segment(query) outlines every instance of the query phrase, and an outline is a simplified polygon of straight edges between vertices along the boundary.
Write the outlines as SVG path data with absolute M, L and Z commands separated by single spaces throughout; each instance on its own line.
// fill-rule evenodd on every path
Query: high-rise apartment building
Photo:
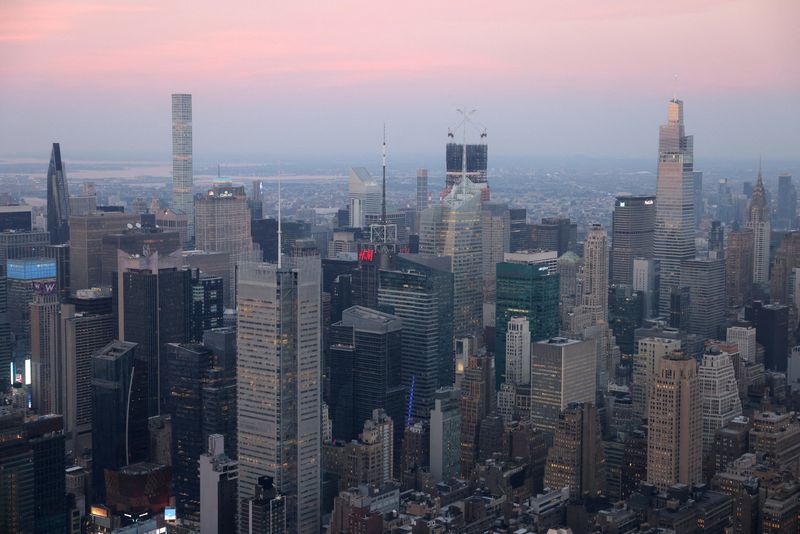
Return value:
M 582 341 L 556 337 L 547 340 L 534 343 L 532 348 L 531 401 L 531 418 L 537 427 L 552 436 L 556 429 L 561 412 L 571 403 L 580 403 L 595 402 L 596 392 L 596 383 L 595 379 L 597 362 L 595 340 Z
M 440 205 L 432 207 L 422 212 L 419 253 L 450 257 L 454 279 L 454 319 L 453 334 L 455 338 L 479 334 L 482 326 L 482 263 L 481 188 L 468 179 L 459 183 L 443 200 Z
M 647 465 L 647 481 L 662 491 L 678 482 L 689 485 L 700 483 L 702 479 L 702 459 L 703 429 L 702 406 L 696 360 L 678 351 L 656 361 L 656 376 L 652 386 L 648 416 Z
M 719 347 L 711 346 L 703 355 L 698 371 L 702 409 L 702 426 L 703 450 L 704 454 L 712 454 L 717 431 L 726 425 L 736 417 L 742 415 L 742 406 L 739 394 L 734 368 L 734 363 L 729 354 L 721 351 Z
M 753 251 L 753 284 L 759 284 L 767 283 L 769 279 L 769 269 L 770 259 L 769 255 L 770 239 L 769 209 L 760 166 L 759 167 L 757 182 L 752 194 L 748 213 L 747 228 L 752 229 L 754 242 Z
M 321 484 L 321 395 L 320 263 L 318 258 L 295 258 L 292 266 L 281 267 L 270 264 L 246 263 L 240 266 L 238 285 L 240 297 L 237 303 L 237 343 L 239 499 L 243 527 L 246 532 L 248 506 L 260 477 L 270 476 L 286 500 L 286 531 L 316 534 L 320 528 Z
M 681 266 L 680 281 L 681 287 L 689 287 L 688 332 L 708 338 L 717 338 L 720 334 L 720 330 L 725 324 L 726 319 L 725 268 L 725 259 L 698 258 L 682 261 Z
M 675 99 L 669 101 L 667 123 L 660 126 L 659 133 L 659 152 L 656 203 L 656 216 L 653 251 L 654 257 L 660 261 L 660 275 L 659 308 L 661 315 L 667 315 L 670 308 L 670 298 L 673 290 L 680 285 L 680 262 L 695 257 L 694 227 L 693 152 L 693 137 L 685 135 L 683 116 L 683 101 Z
M 554 434 L 553 445 L 548 452 L 545 468 L 544 486 L 556 490 L 568 488 L 571 496 L 576 499 L 597 497 L 605 494 L 606 482 L 606 460 L 603 449 L 602 432 L 598 410 L 592 402 L 580 404 L 576 403 L 568 405 L 559 417 Z
M 404 404 L 411 412 L 411 420 L 427 420 L 434 405 L 434 393 L 437 388 L 452 385 L 454 380 L 452 320 L 453 308 L 453 276 L 450 270 L 450 257 L 401 254 L 395 258 L 395 270 L 380 270 L 379 275 L 378 304 L 394 309 L 394 315 L 402 319 L 402 345 L 401 374 L 407 397 Z
M 754 232 L 750 227 L 728 232 L 725 247 L 725 272 L 727 300 L 729 305 L 735 307 L 741 307 L 749 301 L 753 281 L 754 251 Z
M 613 283 L 633 285 L 633 258 L 651 258 L 653 253 L 653 238 L 656 212 L 655 197 L 651 196 L 621 196 L 616 198 L 612 221 L 611 268 L 611 279 Z
M 172 208 L 179 213 L 187 216 L 187 237 L 189 241 L 195 236 L 195 229 L 193 185 L 193 143 L 192 120 L 192 94 L 172 94 L 172 159 L 173 173 Z
M 496 382 L 498 387 L 502 383 L 506 368 L 506 331 L 511 318 L 517 316 L 525 317 L 528 321 L 532 341 L 541 341 L 559 334 L 559 318 L 560 282 L 558 270 L 558 261 L 554 251 L 534 253 L 509 253 L 505 255 L 505 261 L 496 266 L 497 278 L 495 323 Z
M 200 509 L 200 534 L 221 534 L 235 529 L 237 514 L 237 505 L 238 462 L 232 459 L 226 454 L 224 436 L 217 434 L 213 434 L 208 437 L 206 452 L 201 455 L 199 461 Z
M 47 176 L 47 230 L 50 235 L 50 244 L 64 244 L 70 240 L 70 231 L 69 220 L 70 214 L 68 185 L 65 170 L 61 156 L 60 143 L 53 143 L 50 161 Z

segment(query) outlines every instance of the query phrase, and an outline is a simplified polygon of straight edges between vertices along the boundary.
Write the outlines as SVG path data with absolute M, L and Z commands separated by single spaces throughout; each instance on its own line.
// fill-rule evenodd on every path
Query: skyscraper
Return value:
M 505 348 L 506 355 L 505 362 L 506 366 L 505 377 L 506 383 L 514 385 L 529 385 L 531 377 L 531 338 L 528 318 L 514 315 L 510 320 L 507 327 Z
M 70 212 L 69 207 L 69 194 L 65 169 L 62 161 L 59 143 L 53 143 L 50 161 L 47 176 L 47 230 L 50 235 L 50 244 L 63 244 L 68 242 L 70 238 L 69 225 Z
M 450 257 L 444 257 L 401 254 L 395 258 L 395 270 L 381 270 L 378 297 L 379 306 L 392 307 L 394 315 L 402 319 L 402 355 L 401 366 L 402 380 L 407 396 L 405 403 L 406 409 L 410 408 L 412 420 L 427 420 L 434 405 L 434 393 L 437 388 L 452 385 L 454 380 L 453 347 L 453 276 L 450 270 Z
M 510 224 L 508 203 L 499 201 L 485 201 L 483 205 L 481 215 L 483 290 L 483 302 L 490 302 L 495 299 L 496 283 L 496 266 L 504 260 L 504 253 L 510 252 Z
M 742 407 L 735 375 L 733 362 L 729 354 L 721 351 L 718 346 L 712 346 L 704 353 L 698 370 L 702 407 L 702 424 L 703 448 L 704 454 L 713 454 L 715 436 L 718 430 L 726 425 L 736 417 L 742 415 Z
M 454 320 L 453 333 L 456 338 L 480 333 L 482 320 L 482 243 L 481 220 L 481 188 L 468 179 L 461 182 L 445 197 L 440 205 L 431 207 L 423 212 L 421 221 L 420 244 L 420 253 L 450 257 L 454 279 Z
M 797 189 L 792 183 L 792 176 L 788 174 L 783 174 L 778 176 L 778 192 L 776 216 L 776 228 L 788 230 L 792 230 L 797 228 Z
M 725 259 L 698 258 L 681 262 L 681 287 L 689 287 L 689 318 L 688 329 L 689 333 L 697 334 L 706 338 L 718 338 L 726 320 L 725 269 Z
M 675 99 L 669 101 L 667 123 L 660 126 L 659 135 L 659 151 L 656 205 L 656 216 L 653 251 L 654 257 L 660 260 L 660 273 L 659 310 L 662 315 L 668 314 L 670 307 L 670 297 L 673 289 L 680 285 L 680 264 L 682 260 L 693 258 L 695 254 L 694 231 L 693 145 L 693 137 L 685 135 L 683 117 L 683 101 Z
M 74 215 L 70 217 L 70 246 L 69 253 L 71 290 L 88 289 L 95 287 L 101 287 L 103 283 L 103 236 L 121 233 L 129 226 L 137 222 L 137 217 L 131 214 L 116 212 L 95 212 L 87 215 Z M 141 248 L 137 253 L 142 254 Z
M 63 400 L 64 374 L 63 357 L 60 352 L 60 306 L 56 292 L 41 292 L 37 291 L 30 306 L 31 322 L 31 359 L 33 390 L 33 408 L 41 415 L 53 413 L 64 414 Z
M 461 423 L 460 402 L 461 394 L 460 390 L 453 388 L 442 388 L 435 393 L 434 407 L 430 415 L 430 471 L 436 481 L 458 476 L 460 469 L 460 455 Z
M 631 285 L 633 281 L 633 258 L 651 258 L 653 253 L 653 238 L 656 212 L 655 197 L 649 196 L 621 196 L 616 198 L 612 221 L 611 268 L 611 278 L 613 283 Z
M 349 226 L 359 228 L 366 227 L 366 215 L 381 215 L 381 188 L 378 183 L 374 180 L 368 170 L 362 167 L 358 167 L 349 169 L 348 188 Z
M 633 369 L 633 383 L 632 388 L 634 412 L 640 420 L 648 418 L 650 401 L 658 363 L 662 359 L 675 351 L 680 350 L 681 342 L 677 339 L 672 339 L 649 337 L 638 340 L 637 351 L 634 356 Z
M 560 414 L 554 436 L 553 445 L 548 452 L 545 470 L 544 486 L 556 490 L 568 488 L 573 498 L 596 497 L 605 493 L 606 481 L 606 462 L 602 444 L 602 432 L 597 408 L 592 402 L 571 404 Z
M 531 402 L 531 418 L 537 427 L 552 436 L 556 429 L 561 412 L 571 403 L 595 402 L 596 392 L 596 383 L 595 378 L 597 361 L 595 340 L 582 341 L 556 337 L 543 341 L 534 343 L 532 349 Z
M 486 416 L 491 414 L 494 410 L 496 397 L 494 389 L 493 378 L 495 374 L 493 358 L 489 355 L 481 354 L 477 355 L 468 355 L 461 388 L 462 394 L 460 399 L 461 409 L 461 476 L 469 477 L 478 459 L 478 447 L 480 435 L 480 425 Z
M 769 267 L 770 259 L 769 255 L 770 235 L 769 209 L 765 193 L 760 164 L 759 167 L 757 182 L 752 194 L 748 215 L 747 227 L 753 230 L 754 245 L 753 266 L 753 284 L 761 284 L 768 282 L 769 278 Z
M 753 281 L 754 251 L 754 233 L 752 229 L 746 228 L 728 232 L 727 239 L 725 243 L 725 267 L 726 293 L 729 306 L 740 307 L 749 301 Z
M 726 341 L 729 343 L 736 343 L 741 359 L 747 361 L 752 362 L 756 362 L 756 338 L 757 336 L 756 329 L 751 326 L 733 326 L 726 329 Z
M 775 254 L 772 271 L 771 288 L 770 295 L 774 303 L 779 303 L 787 305 L 794 305 L 791 297 L 794 293 L 794 302 L 800 301 L 800 295 L 795 294 L 795 290 L 792 286 L 793 273 L 794 269 L 800 268 L 800 231 L 786 232 Z M 799 283 L 795 279 L 795 284 Z
M 593 224 L 588 233 L 584 245 L 583 305 L 592 319 L 591 324 L 608 323 L 608 247 L 606 230 L 600 224 Z
M 193 147 L 192 124 L 192 94 L 172 94 L 172 135 L 173 177 L 172 208 L 177 211 L 187 216 L 187 236 L 190 241 L 194 238 L 195 232 L 193 187 Z
M 427 169 L 417 169 L 416 176 L 416 209 L 418 216 L 424 210 L 429 207 L 428 178 L 428 173 Z
M 485 142 L 478 144 L 466 144 L 466 165 L 464 165 L 464 145 L 450 141 L 446 146 L 446 188 L 451 189 L 461 181 L 466 169 L 466 176 L 475 184 L 480 184 L 482 189 L 488 187 L 487 169 L 488 165 L 488 146 Z M 485 139 L 486 135 L 482 133 L 481 139 Z
M 662 491 L 676 483 L 691 485 L 702 481 L 702 458 L 703 430 L 702 407 L 696 360 L 676 351 L 656 362 L 657 370 L 651 393 L 648 422 L 647 461 L 647 481 Z
M 282 267 L 270 264 L 246 263 L 241 265 L 238 283 L 240 297 L 237 303 L 238 456 L 240 473 L 239 494 L 242 518 L 247 517 L 247 503 L 254 495 L 254 488 L 261 476 L 271 476 L 276 487 L 287 499 L 286 513 L 287 531 L 316 534 L 319 530 L 321 498 L 321 402 L 320 261 L 313 258 L 295 258 L 293 267 Z
M 224 437 L 219 434 L 213 434 L 208 437 L 206 452 L 199 457 L 200 506 L 200 534 L 218 534 L 235 529 L 236 522 L 238 469 L 238 463 L 226 454 Z
M 497 265 L 497 278 L 495 323 L 496 380 L 497 387 L 503 382 L 502 378 L 506 368 L 506 330 L 511 317 L 520 316 L 527 318 L 532 341 L 539 341 L 557 335 L 559 330 L 559 275 L 557 271 L 557 260 L 554 251 L 539 253 L 510 253 L 505 255 L 506 261 Z

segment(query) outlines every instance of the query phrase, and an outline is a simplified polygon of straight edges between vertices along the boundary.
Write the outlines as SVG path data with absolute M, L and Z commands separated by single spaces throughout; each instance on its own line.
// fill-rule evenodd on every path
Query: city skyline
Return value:
M 9 81 L 0 91 L 0 101 L 8 126 L 0 135 L 3 156 L 36 154 L 34 147 L 58 140 L 73 154 L 90 157 L 167 157 L 169 93 L 188 92 L 195 97 L 195 153 L 198 158 L 301 155 L 312 144 L 317 155 L 360 152 L 378 142 L 381 123 L 388 122 L 390 154 L 433 152 L 457 120 L 452 110 L 465 104 L 480 110 L 477 120 L 488 129 L 493 155 L 568 155 L 645 157 L 653 152 L 653 126 L 660 117 L 660 102 L 673 94 L 687 101 L 703 158 L 763 154 L 766 159 L 795 157 L 800 75 L 792 55 L 800 43 L 789 22 L 800 9 L 791 2 L 756 3 L 739 1 L 680 2 L 658 8 L 622 0 L 597 6 L 575 1 L 569 11 L 552 5 L 512 2 L 499 6 L 468 5 L 454 15 L 452 5 L 410 5 L 393 13 L 391 25 L 371 6 L 356 1 L 336 6 L 317 6 L 311 18 L 301 4 L 266 13 L 258 8 L 213 12 L 208 4 L 197 5 L 185 22 L 166 26 L 179 15 L 178 8 L 148 2 L 104 4 L 91 2 L 48 1 L 28 3 L 11 2 L 0 8 L 0 76 Z M 452 30 L 442 34 L 440 24 L 448 24 Z

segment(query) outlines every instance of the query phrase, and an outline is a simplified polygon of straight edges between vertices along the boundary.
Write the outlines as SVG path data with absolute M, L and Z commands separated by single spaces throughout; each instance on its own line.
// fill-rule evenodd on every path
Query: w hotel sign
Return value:
M 43 281 L 34 281 L 32 282 L 34 293 L 38 295 L 45 295 L 53 293 L 56 291 L 56 280 L 45 280 Z

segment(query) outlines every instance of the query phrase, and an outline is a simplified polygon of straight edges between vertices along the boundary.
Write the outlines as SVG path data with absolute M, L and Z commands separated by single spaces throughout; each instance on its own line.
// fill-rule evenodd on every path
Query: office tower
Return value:
M 68 185 L 64 167 L 61 156 L 60 143 L 53 143 L 50 161 L 47 176 L 47 230 L 50 235 L 50 244 L 60 244 L 67 243 L 70 239 L 70 233 L 69 216 L 70 218 Z
M 751 326 L 733 326 L 727 328 L 726 341 L 737 345 L 741 359 L 747 361 L 756 362 L 756 329 Z
M 611 327 L 613 335 L 622 354 L 631 355 L 635 353 L 635 330 L 642 326 L 645 316 L 645 302 L 644 293 L 639 291 L 632 292 L 629 285 L 614 286 L 611 291 L 609 323 Z
M 393 421 L 383 410 L 378 408 L 373 410 L 371 415 L 364 423 L 358 441 L 348 444 L 345 461 L 345 474 L 344 487 L 352 487 L 364 484 L 383 486 L 391 481 L 395 471 L 395 460 L 400 457 L 399 451 L 394 450 L 394 445 L 402 443 L 402 438 L 397 439 Z
M 12 337 L 11 326 L 9 322 L 8 315 L 7 288 L 8 282 L 6 274 L 6 265 L 0 262 L 0 384 L 7 385 L 15 378 L 11 376 L 10 370 L 12 362 Z
M 725 235 L 724 228 L 721 222 L 717 220 L 711 221 L 711 227 L 708 234 L 708 257 L 714 259 L 724 259 L 724 249 Z
M 436 481 L 445 480 L 458 476 L 460 472 L 460 460 L 461 418 L 460 405 L 461 391 L 454 388 L 443 388 L 436 391 L 435 395 L 434 406 L 430 414 L 430 472 Z
M 290 505 L 286 497 L 278 492 L 271 476 L 260 476 L 250 493 L 254 496 L 245 500 L 242 512 L 240 532 L 249 534 L 253 533 L 280 534 L 291 531 L 286 529 L 291 527 L 291 522 L 288 517 L 291 512 Z M 230 530 L 230 525 L 226 525 L 226 530 Z
M 469 354 L 463 374 L 460 403 L 461 421 L 460 453 L 461 475 L 465 477 L 469 477 L 478 460 L 478 449 L 480 434 L 480 423 L 485 417 L 493 412 L 495 407 L 494 366 L 493 358 L 484 354 L 478 355 Z
M 135 224 L 138 219 L 136 215 L 117 212 L 96 212 L 88 215 L 74 215 L 70 217 L 70 278 L 71 290 L 84 289 L 99 287 L 103 284 L 103 236 L 121 233 L 130 225 Z M 141 249 L 136 252 L 142 254 Z
M 196 342 L 202 341 L 204 331 L 214 328 L 219 328 L 223 326 L 224 302 L 224 283 L 221 277 L 211 277 L 202 275 L 199 271 L 192 271 L 191 278 L 191 298 L 189 316 L 189 340 Z
M 529 385 L 531 376 L 531 338 L 528 319 L 520 316 L 514 316 L 508 323 L 505 348 L 506 354 L 505 362 L 506 364 L 506 370 L 505 377 L 506 383 L 516 385 Z
M 612 221 L 611 268 L 611 279 L 613 284 L 633 284 L 633 258 L 652 258 L 653 252 L 653 238 L 655 222 L 655 196 L 621 196 L 616 198 Z
M 200 509 L 200 534 L 220 534 L 235 529 L 237 514 L 237 504 L 238 463 L 226 454 L 224 436 L 217 434 L 208 435 L 206 452 L 201 455 L 199 461 Z
M 602 434 L 598 410 L 594 404 L 588 402 L 583 404 L 575 403 L 568 405 L 559 417 L 554 436 L 553 445 L 548 452 L 545 470 L 544 486 L 553 489 L 569 488 L 570 495 L 576 499 L 597 497 L 606 493 L 606 461 L 602 444 Z
M 0 232 L 15 231 L 30 232 L 32 229 L 32 217 L 31 206 L 23 205 L 0 205 Z
M 0 264 L 4 264 L 10 259 L 19 259 L 44 256 L 49 242 L 49 233 L 44 231 L 37 231 L 6 231 L 0 232 Z
M 659 151 L 656 205 L 656 216 L 653 251 L 654 257 L 660 261 L 660 275 L 659 308 L 661 315 L 666 315 L 670 307 L 670 297 L 673 289 L 680 285 L 680 264 L 682 260 L 691 259 L 695 256 L 694 229 L 693 150 L 693 136 L 685 136 L 683 117 L 683 102 L 676 99 L 669 101 L 667 123 L 660 126 L 659 133 Z
M 100 285 L 106 287 L 110 286 L 113 273 L 117 271 L 117 251 L 121 250 L 127 254 L 137 254 L 141 255 L 149 253 L 158 252 L 159 256 L 164 257 L 182 249 L 179 232 L 166 232 L 159 228 L 142 227 L 138 224 L 131 228 L 127 228 L 119 232 L 109 233 L 102 237 L 102 246 Z
M 234 186 L 231 181 L 217 179 L 207 193 L 197 199 L 195 206 L 195 248 L 208 252 L 229 252 L 230 273 L 236 273 L 236 265 L 242 262 L 259 260 L 261 255 L 254 246 L 251 234 L 251 220 L 244 186 Z M 235 302 L 235 291 L 226 297 L 226 304 L 231 308 Z
M 50 245 L 45 248 L 45 256 L 56 261 L 56 288 L 60 299 L 66 297 L 70 294 L 70 267 L 69 258 L 70 248 L 69 244 L 63 244 L 59 245 Z
M 424 211 L 421 218 L 420 253 L 450 257 L 454 279 L 454 319 L 453 334 L 455 338 L 480 334 L 482 319 L 482 275 L 481 189 L 470 180 L 465 180 L 451 190 L 439 206 L 434 206 Z
M 797 461 L 800 456 L 800 425 L 793 413 L 780 413 L 764 411 L 753 414 L 753 426 L 748 433 L 750 452 L 760 455 L 766 455 L 777 465 L 789 465 Z
M 155 224 L 166 232 L 178 232 L 180 243 L 185 244 L 189 242 L 188 216 L 184 213 L 175 211 L 174 209 L 168 208 L 155 210 Z
M 561 412 L 571 403 L 595 402 L 596 390 L 596 343 L 592 340 L 582 341 L 557 337 L 533 343 L 532 352 L 531 393 L 531 417 L 536 427 L 552 436 L 556 429 Z
M 368 170 L 362 167 L 357 167 L 349 169 L 348 187 L 349 227 L 362 228 L 366 226 L 366 215 L 381 215 L 381 186 L 373 179 Z
M 656 362 L 656 376 L 651 389 L 648 422 L 647 459 L 647 481 L 662 491 L 674 484 L 679 483 L 690 485 L 700 483 L 702 479 L 702 459 L 703 429 L 702 406 L 696 360 L 677 351 Z
M 569 251 L 557 259 L 557 271 L 559 275 L 560 304 L 559 308 L 560 320 L 561 326 L 566 327 L 569 323 L 569 318 L 578 303 L 578 295 L 581 290 L 582 284 L 582 273 L 583 263 L 581 258 L 575 252 Z
M 239 487 L 240 510 L 244 518 L 258 479 L 265 475 L 273 477 L 277 489 L 288 499 L 286 510 L 287 532 L 317 532 L 319 528 L 321 469 L 320 462 L 321 400 L 320 263 L 318 258 L 295 258 L 291 268 L 267 264 L 246 263 L 240 266 L 238 285 L 240 297 L 237 302 L 237 380 Z
M 752 194 L 748 214 L 747 227 L 753 230 L 754 244 L 753 284 L 761 284 L 769 281 L 769 266 L 770 262 L 769 251 L 770 233 L 769 208 L 763 183 L 760 165 L 759 166 L 757 182 Z
M 725 246 L 726 292 L 729 306 L 740 307 L 749 301 L 753 282 L 754 250 L 754 233 L 752 229 L 747 228 L 729 231 Z
M 147 459 L 148 450 L 147 394 L 145 381 L 136 380 L 137 374 L 146 372 L 147 361 L 138 356 L 136 343 L 113 341 L 94 354 L 92 365 L 93 412 L 92 423 L 92 465 L 94 500 L 102 502 L 105 495 L 105 471 L 118 469 L 129 464 Z
M 793 270 L 800 268 L 800 231 L 794 231 L 785 233 L 775 254 L 773 264 L 770 295 L 774 304 L 775 303 L 798 306 L 792 302 L 792 294 L 794 294 L 794 300 L 797 301 L 800 297 L 796 294 L 795 290 L 792 286 Z
M 227 252 L 210 252 L 195 250 L 191 251 L 177 251 L 170 256 L 175 259 L 177 267 L 195 270 L 199 270 L 202 277 L 207 277 L 211 278 L 218 277 L 222 279 L 222 293 L 224 298 L 227 299 L 227 295 L 234 293 L 235 287 L 233 280 L 234 275 L 231 269 L 230 254 Z M 227 302 L 223 299 L 223 303 Z
M 510 252 L 510 223 L 508 206 L 506 202 L 494 201 L 485 201 L 483 205 L 481 214 L 483 289 L 483 302 L 491 302 L 495 299 L 496 265 L 504 260 L 504 253 Z
M 702 406 L 702 434 L 704 454 L 712 454 L 714 449 L 714 443 L 716 432 L 735 418 L 742 415 L 742 405 L 739 396 L 734 367 L 734 363 L 729 354 L 723 352 L 716 346 L 711 346 L 703 355 L 698 370 L 699 383 Z
M 495 316 L 495 347 L 497 374 L 496 384 L 499 388 L 506 366 L 506 331 L 508 323 L 514 315 L 527 318 L 532 340 L 539 341 L 559 334 L 559 300 L 560 294 L 558 264 L 555 253 L 551 251 L 535 253 L 510 253 L 505 255 L 505 261 L 497 265 L 496 311 Z
M 40 415 L 55 413 L 64 414 L 63 399 L 64 375 L 65 369 L 63 357 L 60 351 L 60 306 L 57 295 L 54 291 L 37 291 L 30 306 L 31 360 L 33 398 L 32 407 Z
M 488 145 L 484 142 L 466 145 L 466 165 L 464 161 L 464 145 L 450 141 L 446 146 L 446 189 L 452 189 L 455 185 L 460 183 L 465 175 L 473 184 L 479 184 L 482 189 L 488 188 L 487 170 L 488 166 Z M 481 141 L 486 138 L 485 131 L 481 135 Z M 449 132 L 448 136 L 453 139 L 453 134 Z
M 789 344 L 788 340 L 789 330 L 788 320 L 789 316 L 789 309 L 786 305 L 764 304 L 760 301 L 756 301 L 745 308 L 745 319 L 753 324 L 756 329 L 756 341 L 764 347 L 764 365 L 767 370 L 785 373 L 788 366 Z
M 527 210 L 524 208 L 510 208 L 509 211 L 510 236 L 509 241 L 509 252 L 520 252 L 530 249 L 530 229 L 527 223 Z
M 204 331 L 203 345 L 211 354 L 211 367 L 205 371 L 202 393 L 202 433 L 204 443 L 211 434 L 219 434 L 223 436 L 228 444 L 225 448 L 229 457 L 237 458 L 236 401 L 237 394 L 236 377 L 236 362 L 237 356 L 236 329 L 232 327 L 222 327 Z
M 197 464 L 204 447 L 203 434 L 203 384 L 206 373 L 211 365 L 211 353 L 199 344 L 175 344 L 167 346 L 168 356 L 165 362 L 167 367 L 168 395 L 166 408 L 172 419 L 172 453 L 173 483 L 177 516 L 181 523 L 189 526 L 198 527 L 200 518 L 200 483 L 197 473 Z
M 193 147 L 192 124 L 192 94 L 172 94 L 172 162 L 173 170 L 172 193 L 172 209 L 187 216 L 187 243 L 195 236 L 194 198 L 193 193 Z
M 109 293 L 98 290 L 79 290 L 74 298 L 61 304 L 61 347 L 65 368 L 63 387 L 64 431 L 67 442 L 67 453 L 76 458 L 85 450 L 91 449 L 92 411 L 92 359 L 94 354 L 113 340 L 114 320 L 111 310 L 111 298 Z M 104 302 L 108 307 L 98 313 L 83 311 L 84 306 L 89 307 Z
M 592 324 L 608 323 L 608 247 L 606 230 L 600 224 L 593 224 L 588 233 L 584 245 L 584 269 L 582 302 L 592 319 Z
M 6 265 L 8 320 L 12 332 L 16 339 L 15 353 L 22 356 L 31 350 L 31 304 L 37 294 L 45 295 L 54 293 L 56 288 L 56 265 L 53 260 L 45 258 L 9 259 Z
M 531 232 L 531 248 L 535 249 L 550 250 L 555 250 L 559 257 L 575 247 L 577 242 L 577 224 L 573 222 L 568 218 L 556 217 L 541 218 L 541 223 L 532 225 Z
M 702 259 L 684 260 L 681 264 L 680 283 L 682 287 L 689 287 L 688 332 L 700 335 L 706 338 L 717 338 L 726 321 L 725 270 L 725 259 Z
M 69 209 L 70 215 L 85 215 L 93 212 L 97 210 L 97 199 L 96 194 L 87 195 L 85 194 L 81 194 L 77 195 L 70 195 L 69 200 Z
M 248 201 L 248 207 L 250 208 L 251 220 L 259 220 L 263 218 L 263 201 L 264 197 L 263 193 L 264 187 L 264 182 L 261 180 L 254 180 L 252 183 L 252 194 Z
M 33 453 L 30 447 L 25 443 L 24 422 L 24 415 L 20 412 L 14 413 L 0 413 L 0 432 L 4 438 L 0 442 L 0 483 L 4 489 L 0 496 L 0 529 L 4 532 L 33 532 L 35 519 L 34 504 L 34 484 Z
M 792 176 L 788 174 L 782 174 L 778 176 L 778 193 L 776 214 L 776 229 L 792 230 L 797 228 L 797 192 L 796 188 L 792 183 Z
M 136 378 L 146 380 L 149 416 L 159 415 L 167 399 L 167 390 L 165 349 L 168 343 L 182 343 L 188 340 L 190 319 L 191 271 L 177 269 L 172 258 L 160 258 L 157 252 L 146 256 L 131 256 L 118 252 L 118 270 L 112 284 L 113 309 L 117 319 L 117 335 L 119 340 L 137 343 L 137 356 L 148 362 L 147 370 Z
M 692 174 L 693 196 L 694 206 L 694 229 L 700 228 L 699 227 L 704 214 L 703 185 L 703 175 L 702 171 L 693 171 Z
M 398 430 L 405 427 L 408 415 L 404 407 L 406 392 L 401 379 L 402 351 L 402 320 L 396 316 L 364 307 L 356 306 L 343 311 L 342 320 L 331 325 L 329 338 L 331 343 L 329 350 L 331 396 L 328 401 L 333 419 L 333 435 L 339 439 L 348 440 L 354 439 L 366 420 L 370 419 L 375 409 L 383 408 L 396 423 Z M 395 449 L 399 456 L 402 433 L 398 432 Z
M 400 254 L 395 259 L 395 270 L 381 270 L 378 297 L 379 306 L 392 309 L 394 315 L 402 320 L 401 369 L 402 383 L 406 390 L 405 406 L 411 410 L 411 420 L 427 420 L 434 405 L 434 393 L 437 388 L 453 385 L 454 378 L 453 349 L 453 276 L 450 270 L 450 259 L 446 257 Z
M 417 169 L 416 176 L 416 203 L 415 205 L 417 214 L 421 214 L 421 212 L 429 207 L 428 178 L 428 173 L 427 169 Z
M 679 339 L 671 339 L 656 337 L 646 337 L 638 341 L 638 352 L 634 355 L 632 392 L 634 412 L 640 420 L 648 418 L 650 401 L 658 362 L 682 347 Z

